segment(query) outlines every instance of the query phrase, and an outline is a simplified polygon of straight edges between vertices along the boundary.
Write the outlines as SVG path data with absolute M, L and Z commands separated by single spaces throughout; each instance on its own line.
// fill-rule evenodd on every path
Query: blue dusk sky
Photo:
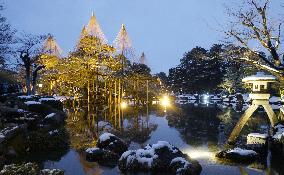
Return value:
M 55 36 L 58 43 L 65 53 L 73 49 L 78 39 L 83 26 L 88 23 L 90 16 L 94 12 L 101 27 L 108 40 L 111 45 L 120 28 L 122 23 L 126 25 L 126 28 L 130 36 L 137 55 L 141 55 L 144 50 L 147 60 L 147 64 L 151 67 L 153 74 L 162 71 L 168 72 L 168 69 L 177 65 L 185 52 L 190 50 L 197 45 L 208 49 L 213 43 L 220 43 L 223 38 L 223 34 L 217 31 L 220 25 L 225 26 L 227 21 L 224 4 L 228 5 L 234 0 L 4 0 L 5 9 L 4 14 L 13 27 L 20 31 L 36 34 L 45 34 L 50 33 Z M 272 0 L 279 2 L 282 0 Z

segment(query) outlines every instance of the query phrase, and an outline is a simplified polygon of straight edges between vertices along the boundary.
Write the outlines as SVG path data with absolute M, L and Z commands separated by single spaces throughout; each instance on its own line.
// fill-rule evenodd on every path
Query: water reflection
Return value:
M 158 108 L 154 107 L 148 108 L 134 108 L 128 107 L 123 111 L 112 111 L 106 110 L 99 113 L 93 113 L 89 114 L 84 110 L 80 108 L 76 108 L 68 111 L 70 115 L 67 121 L 67 126 L 70 136 L 72 150 L 59 161 L 47 161 L 44 166 L 47 168 L 60 168 L 66 170 L 66 174 L 74 174 L 78 175 L 85 174 L 119 174 L 118 167 L 110 168 L 101 166 L 96 163 L 90 163 L 85 161 L 84 154 L 80 151 L 95 144 L 99 134 L 105 131 L 110 131 L 126 140 L 130 145 L 130 149 L 135 149 L 140 148 L 149 143 L 152 144 L 160 140 L 166 140 L 178 147 L 183 151 L 200 162 L 203 168 L 202 174 L 206 174 L 210 175 L 215 174 L 263 174 L 276 171 L 283 172 L 281 168 L 268 168 L 262 163 L 253 164 L 248 167 L 243 165 L 229 164 L 215 160 L 214 156 L 216 152 L 226 146 L 226 142 L 234 126 L 242 114 L 242 112 L 236 111 L 231 108 L 221 108 L 216 105 L 189 105 L 178 106 L 167 109 L 167 113 L 164 113 L 163 108 Z M 249 119 L 240 136 L 239 143 L 245 143 L 246 134 L 252 132 L 267 132 L 269 121 L 264 117 L 266 113 L 257 112 Z M 271 161 L 272 166 L 276 162 Z

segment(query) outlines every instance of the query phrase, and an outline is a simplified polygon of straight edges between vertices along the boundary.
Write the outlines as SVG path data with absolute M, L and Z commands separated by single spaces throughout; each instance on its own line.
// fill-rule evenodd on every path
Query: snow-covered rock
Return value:
M 22 109 L 17 109 L 17 112 L 22 113 L 28 112 Z
M 55 96 L 54 94 L 53 99 L 54 97 L 57 101 L 58 100 L 62 102 L 68 100 L 73 100 L 74 98 L 75 97 L 63 96 Z
M 185 171 L 188 174 L 196 175 L 200 174 L 202 168 L 198 162 L 191 160 L 188 156 L 184 154 L 177 148 L 167 142 L 163 141 L 159 141 L 155 144 L 151 145 L 147 145 L 145 148 L 136 150 L 131 150 L 124 152 L 121 156 L 119 160 L 119 169 L 123 172 L 139 172 L 143 171 L 154 172 L 159 172 L 161 175 L 163 171 L 164 172 L 175 174 L 184 174 Z
M 127 150 L 127 146 L 125 142 L 116 136 L 110 133 L 105 133 L 101 135 L 100 136 L 97 143 L 97 147 L 101 149 L 108 150 L 118 154 L 119 155 L 120 155 Z
M 185 175 L 189 174 L 193 174 L 195 173 L 191 172 L 193 170 L 192 165 L 193 164 L 189 162 L 189 161 L 182 157 L 177 157 L 173 159 L 172 160 L 170 164 L 170 166 L 171 172 L 172 172 L 179 175 L 185 174 Z
M 258 155 L 257 154 L 255 151 L 251 150 L 243 149 L 239 148 L 235 148 L 230 150 L 227 152 L 229 153 L 237 154 L 243 156 Z
M 40 175 L 64 175 L 64 171 L 59 169 L 44 169 L 40 171 Z
M 284 139 L 284 126 L 280 124 L 279 124 L 274 127 L 275 131 L 275 133 L 272 138 L 276 141 L 279 142 L 283 141 Z
M 110 123 L 105 121 L 99 121 L 96 127 L 98 127 L 99 131 L 100 130 L 108 131 L 112 129 L 112 127 Z
M 45 117 L 46 119 L 54 117 L 56 114 L 57 113 L 51 113 L 49 114 Z
M 94 148 L 89 148 L 85 150 L 86 158 L 87 161 L 92 162 L 97 162 L 102 165 L 106 166 L 110 166 L 112 167 L 116 165 L 119 158 L 119 155 L 115 153 L 108 150 L 101 149 L 96 147 L 92 147 Z
M 216 154 L 216 157 L 223 159 L 228 159 L 232 161 L 241 162 L 251 162 L 255 160 L 257 158 L 258 154 L 253 150 L 244 149 L 236 147 L 236 148 L 231 149 L 222 151 Z
M 57 129 L 55 130 L 49 131 L 49 135 L 52 135 L 60 133 L 59 132 Z
M 21 133 L 21 132 L 26 130 L 26 126 L 27 125 L 23 124 L 18 126 L 7 127 L 0 131 L 0 144 L 5 141 L 14 137 L 18 134 Z
M 59 99 L 53 98 L 41 98 L 40 97 L 39 102 L 46 101 L 59 101 Z
M 65 115 L 57 113 L 51 113 L 47 115 L 46 116 L 43 120 L 44 125 L 45 124 L 54 125 L 59 125 L 63 123 L 65 119 Z

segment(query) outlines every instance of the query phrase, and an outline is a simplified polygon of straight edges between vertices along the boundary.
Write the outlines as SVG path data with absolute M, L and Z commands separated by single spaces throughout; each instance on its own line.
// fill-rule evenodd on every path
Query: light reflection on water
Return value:
M 196 107 L 188 106 L 182 110 L 181 109 L 182 116 L 177 117 L 176 113 L 172 114 L 164 114 L 153 109 L 148 117 L 145 113 L 133 117 L 134 113 L 130 113 L 124 117 L 122 124 L 123 129 L 120 129 L 120 133 L 134 138 L 138 136 L 142 137 L 135 142 L 131 142 L 129 149 L 138 149 L 148 144 L 152 144 L 158 141 L 163 140 L 167 141 L 176 146 L 182 151 L 200 162 L 203 169 L 201 174 L 206 175 L 220 175 L 231 174 L 229 175 L 250 174 L 254 175 L 265 174 L 265 170 L 260 170 L 249 168 L 247 166 L 233 165 L 235 166 L 222 164 L 215 159 L 214 154 L 223 147 L 227 137 L 233 126 L 233 123 L 240 117 L 241 113 L 237 113 L 229 109 L 224 109 L 220 110 L 214 107 Z M 48 161 L 44 163 L 45 168 L 55 168 L 64 169 L 67 175 L 81 175 L 85 174 L 89 175 L 106 174 L 120 174 L 118 167 L 110 168 L 104 167 L 94 163 L 87 162 L 82 154 L 72 149 L 59 161 Z M 245 133 L 249 132 L 253 129 L 259 129 L 259 125 L 266 125 L 266 120 L 261 120 L 259 118 L 249 121 L 248 125 L 253 127 L 246 127 Z M 137 133 L 129 135 L 128 131 Z M 150 128 L 148 132 L 144 132 L 146 128 Z M 147 136 L 140 136 L 144 134 Z M 87 122 L 89 126 L 91 124 Z

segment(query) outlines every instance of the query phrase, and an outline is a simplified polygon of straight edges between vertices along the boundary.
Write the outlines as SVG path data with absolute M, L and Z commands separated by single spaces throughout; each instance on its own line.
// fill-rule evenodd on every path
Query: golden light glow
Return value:
M 127 103 L 126 102 L 122 102 L 121 104 L 121 108 L 124 109 L 127 107 Z
M 43 86 L 43 84 L 38 84 L 38 87 L 42 88 Z
M 166 95 L 164 95 L 162 99 L 159 101 L 161 101 L 161 105 L 165 107 L 171 106 L 170 105 L 170 101 L 168 96 Z

